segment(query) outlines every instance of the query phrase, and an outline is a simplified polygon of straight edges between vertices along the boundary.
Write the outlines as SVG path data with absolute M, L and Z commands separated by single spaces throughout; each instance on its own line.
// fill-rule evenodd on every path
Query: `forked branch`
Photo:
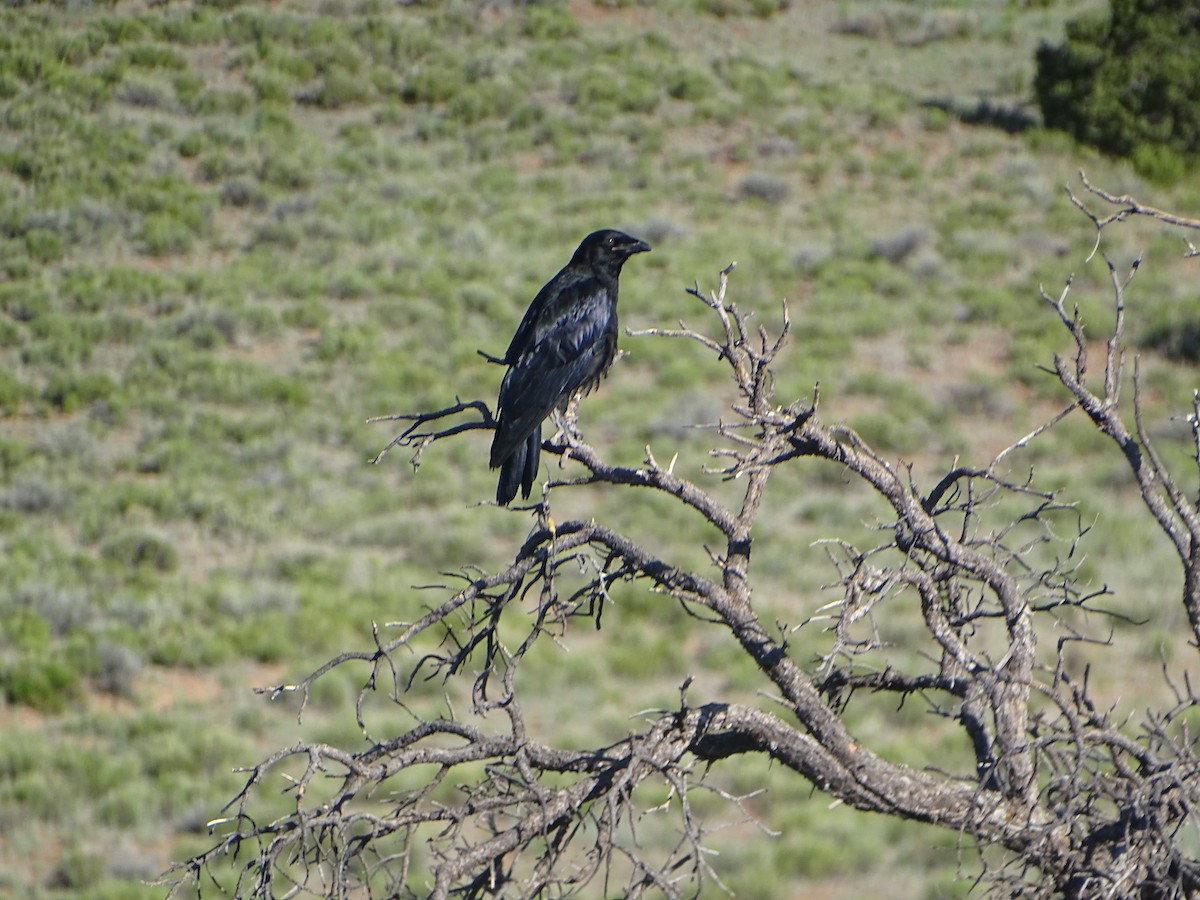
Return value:
M 421 458 L 430 445 L 439 440 L 447 439 L 472 430 L 495 430 L 497 423 L 488 405 L 480 400 L 464 401 L 456 397 L 456 403 L 439 410 L 411 414 L 405 413 L 371 417 L 366 420 L 368 424 L 386 421 L 407 421 L 412 423 L 393 439 L 374 457 L 370 460 L 371 464 L 378 464 L 389 451 L 396 447 L 412 448 L 414 452 L 409 462 L 415 471 L 419 467 Z M 423 431 L 429 424 L 439 424 L 469 410 L 479 414 L 478 420 L 468 420 Z

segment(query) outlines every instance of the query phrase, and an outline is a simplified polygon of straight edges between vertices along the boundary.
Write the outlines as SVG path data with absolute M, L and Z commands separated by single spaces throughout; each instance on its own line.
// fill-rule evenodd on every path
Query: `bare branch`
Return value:
M 776 324 L 759 322 L 730 298 L 730 265 L 712 292 L 686 291 L 701 304 L 709 329 L 649 329 L 629 335 L 686 340 L 712 355 L 737 392 L 721 419 L 695 431 L 713 439 L 711 469 L 689 479 L 647 446 L 640 465 L 613 463 L 583 439 L 570 410 L 545 448 L 578 468 L 547 483 L 527 536 L 503 564 L 451 572 L 419 619 L 373 627 L 369 649 L 341 653 L 296 682 L 263 689 L 270 698 L 299 693 L 302 713 L 313 686 L 335 669 L 360 666 L 364 673 L 354 712 L 364 743 L 351 749 L 308 740 L 280 749 L 246 770 L 246 783 L 212 824 L 212 845 L 166 875 L 173 888 L 226 874 L 234 894 L 541 896 L 581 894 L 684 897 L 721 882 L 695 792 L 712 792 L 753 822 L 746 797 L 720 786 L 719 774 L 750 753 L 768 759 L 841 805 L 938 826 L 991 851 L 977 877 L 1000 894 L 1091 896 L 1191 896 L 1200 891 L 1200 864 L 1191 835 L 1200 823 L 1199 761 L 1190 727 L 1200 702 L 1189 680 L 1166 672 L 1176 707 L 1122 718 L 1097 702 L 1080 650 L 1099 657 L 1144 623 L 1104 610 L 1107 587 L 1082 582 L 1079 574 L 1090 526 L 1071 503 L 1027 473 L 1012 479 L 1001 467 L 1078 407 L 1128 464 L 1147 507 L 1174 548 L 1185 577 L 1183 604 L 1200 645 L 1200 520 L 1194 495 L 1157 451 L 1143 420 L 1141 366 L 1125 371 L 1127 295 L 1141 261 L 1122 271 L 1105 258 L 1114 313 L 1105 338 L 1104 375 L 1089 372 L 1088 340 L 1069 278 L 1058 296 L 1040 295 L 1071 347 L 1051 368 L 1071 403 L 982 464 L 956 459 L 923 491 L 911 463 L 886 459 L 848 425 L 820 421 L 817 400 L 777 403 L 774 373 L 791 331 L 787 304 Z M 717 629 L 755 666 L 765 709 L 702 692 L 690 673 L 680 673 L 679 709 L 631 713 L 637 725 L 582 748 L 558 746 L 539 716 L 528 714 L 530 657 L 566 643 L 573 629 L 600 630 L 630 592 L 640 592 L 665 610 L 684 609 L 683 629 Z M 839 470 L 844 488 L 876 498 L 885 512 L 859 534 L 818 542 L 836 572 L 827 597 L 788 597 L 787 608 L 812 611 L 794 624 L 764 618 L 752 551 L 775 472 L 813 459 Z M 673 533 L 655 535 L 655 549 L 595 518 L 557 521 L 550 511 L 555 498 L 582 485 L 620 489 L 632 504 L 655 493 L 721 536 L 709 546 L 686 548 Z M 865 702 L 885 710 L 909 702 L 920 702 L 959 753 L 916 766 L 896 763 L 851 728 L 848 708 Z M 414 468 L 432 443 L 496 425 L 485 402 L 459 400 L 442 410 L 372 419 L 410 423 L 373 461 L 397 446 L 412 447 Z M 1119 209 L 1101 217 L 1067 191 L 1098 233 L 1135 215 L 1191 229 L 1199 223 L 1096 189 L 1080 174 L 1088 195 Z M 369 722 L 377 702 L 408 713 L 413 725 L 383 730 Z M 1196 392 L 1188 418 L 1200 478 L 1200 396 Z M 708 485 L 714 476 L 737 486 L 734 502 L 718 499 Z M 283 784 L 287 809 L 262 803 L 262 794 Z M 791 643 L 800 630 L 821 649 L 798 654 Z M 421 693 L 427 681 L 445 694 L 432 702 Z
M 371 417 L 366 420 L 368 424 L 386 421 L 408 421 L 412 423 L 383 448 L 370 462 L 377 465 L 394 446 L 415 448 L 410 463 L 415 471 L 419 467 L 421 458 L 427 448 L 436 441 L 446 439 L 471 430 L 495 430 L 496 420 L 487 404 L 479 400 L 464 402 L 457 397 L 455 404 L 439 410 L 414 414 L 399 414 Z M 467 420 L 440 430 L 424 431 L 417 430 L 431 423 L 438 422 L 470 410 L 478 411 L 480 418 L 476 421 Z
M 1140 203 L 1128 194 L 1117 196 L 1094 186 L 1088 180 L 1084 171 L 1080 169 L 1079 176 L 1080 180 L 1086 190 L 1113 206 L 1121 207 L 1116 212 L 1101 220 L 1086 210 L 1072 194 L 1072 199 L 1100 229 L 1114 222 L 1122 221 L 1130 215 L 1138 215 L 1150 217 L 1168 224 L 1193 229 L 1200 229 L 1200 219 L 1182 216 Z

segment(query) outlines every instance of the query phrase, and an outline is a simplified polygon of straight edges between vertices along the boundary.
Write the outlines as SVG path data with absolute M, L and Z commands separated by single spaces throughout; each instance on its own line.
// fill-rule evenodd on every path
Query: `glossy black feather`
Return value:
M 564 408 L 574 393 L 591 389 L 606 372 L 616 355 L 618 330 L 617 310 L 618 280 L 622 265 L 631 254 L 650 250 L 648 244 L 617 231 L 608 230 L 591 233 L 580 245 L 569 263 L 539 291 L 525 314 L 503 359 L 509 367 L 501 384 L 498 405 L 498 424 L 491 449 L 490 466 L 501 469 L 497 490 L 497 503 L 509 504 L 519 489 L 528 498 L 537 472 L 541 440 L 540 425 L 555 408 Z

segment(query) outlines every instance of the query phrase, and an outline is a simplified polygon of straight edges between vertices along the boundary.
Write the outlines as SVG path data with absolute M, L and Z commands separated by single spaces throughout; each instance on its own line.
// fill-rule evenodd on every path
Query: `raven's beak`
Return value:
M 621 244 L 618 248 L 622 255 L 626 257 L 643 252 L 649 252 L 651 249 L 650 245 L 644 241 L 636 239 L 628 243 Z

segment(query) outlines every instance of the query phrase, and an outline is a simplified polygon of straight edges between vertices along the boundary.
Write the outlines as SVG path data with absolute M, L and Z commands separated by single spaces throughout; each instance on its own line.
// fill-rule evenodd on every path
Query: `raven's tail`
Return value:
M 501 463 L 496 495 L 497 503 L 506 507 L 515 497 L 519 486 L 524 498 L 528 498 L 538 472 L 541 443 L 541 426 L 539 425 L 513 452 L 508 458 Z

